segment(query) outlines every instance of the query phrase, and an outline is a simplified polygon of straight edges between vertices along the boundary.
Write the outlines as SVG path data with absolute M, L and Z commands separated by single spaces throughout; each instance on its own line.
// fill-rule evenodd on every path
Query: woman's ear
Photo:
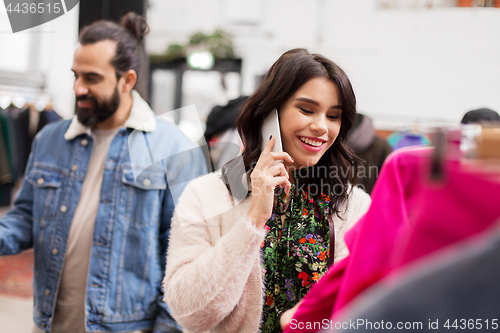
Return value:
M 122 88 L 121 87 L 122 93 L 130 93 L 135 86 L 135 85 L 137 81 L 137 73 L 132 69 L 131 69 L 124 73 L 120 79 L 124 81 Z

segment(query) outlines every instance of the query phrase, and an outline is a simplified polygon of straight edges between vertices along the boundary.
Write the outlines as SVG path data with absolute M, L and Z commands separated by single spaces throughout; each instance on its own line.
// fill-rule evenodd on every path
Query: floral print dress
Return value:
M 308 197 L 307 192 L 300 190 L 293 184 L 288 196 L 276 195 L 272 216 L 265 225 L 269 232 L 260 247 L 263 254 L 263 272 L 266 289 L 261 327 L 262 332 L 281 332 L 279 320 L 282 313 L 296 305 L 309 290 L 312 285 L 327 271 L 328 265 L 329 237 L 328 205 L 331 198 L 323 193 L 314 197 Z M 284 214 L 284 221 L 281 219 Z

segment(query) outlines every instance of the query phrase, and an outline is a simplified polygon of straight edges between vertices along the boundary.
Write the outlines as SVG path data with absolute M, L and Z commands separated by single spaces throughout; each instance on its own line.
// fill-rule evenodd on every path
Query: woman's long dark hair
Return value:
M 248 191 L 242 183 L 242 170 L 248 171 L 254 167 L 261 153 L 261 146 L 262 142 L 261 131 L 263 121 L 270 112 L 281 107 L 300 87 L 313 78 L 326 78 L 338 86 L 340 103 L 342 107 L 340 132 L 332 146 L 328 149 L 315 166 L 310 167 L 305 178 L 299 177 L 299 181 L 317 185 L 319 189 L 329 188 L 330 201 L 329 206 L 332 212 L 339 214 L 341 205 L 347 200 L 350 193 L 348 184 L 353 184 L 358 170 L 359 160 L 354 153 L 346 144 L 347 135 L 356 118 L 356 99 L 350 82 L 345 72 L 332 61 L 318 54 L 312 54 L 304 49 L 293 49 L 284 53 L 271 67 L 259 87 L 248 99 L 242 107 L 237 120 L 237 127 L 244 144 L 244 149 L 242 157 L 234 159 L 223 166 L 222 171 L 223 180 L 233 196 L 240 200 L 248 195 Z

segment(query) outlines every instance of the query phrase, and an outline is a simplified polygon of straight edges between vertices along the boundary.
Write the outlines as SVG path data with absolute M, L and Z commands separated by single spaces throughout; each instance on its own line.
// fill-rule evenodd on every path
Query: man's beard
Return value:
M 93 103 L 93 107 L 89 108 L 81 108 L 77 105 L 76 109 L 76 113 L 78 121 L 83 125 L 90 128 L 94 128 L 98 124 L 103 122 L 110 118 L 117 110 L 120 103 L 120 97 L 116 86 L 113 94 L 110 99 L 103 100 L 100 104 L 94 97 L 84 96 L 80 96 L 76 98 L 77 102 L 80 101 L 89 101 Z

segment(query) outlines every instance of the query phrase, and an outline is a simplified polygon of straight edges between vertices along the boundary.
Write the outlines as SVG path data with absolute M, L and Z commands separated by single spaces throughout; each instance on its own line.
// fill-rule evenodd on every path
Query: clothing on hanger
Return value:
M 358 176 L 355 184 L 359 186 L 370 195 L 384 162 L 388 155 L 392 152 L 392 148 L 386 140 L 376 135 L 375 129 L 370 118 L 368 116 L 358 113 L 353 127 L 349 133 L 347 139 L 347 145 L 352 149 L 353 149 L 357 156 L 363 160 L 361 167 L 358 170 Z
M 34 105 L 30 105 L 28 106 L 29 114 L 29 119 L 28 132 L 30 137 L 34 137 L 37 132 L 38 122 L 39 124 L 40 118 L 40 112 L 36 109 Z
M 218 170 L 226 163 L 240 154 L 243 146 L 236 128 L 236 119 L 240 109 L 249 96 L 241 96 L 231 100 L 224 106 L 218 105 L 212 108 L 206 122 L 205 139 L 209 146 L 210 157 L 214 170 Z M 211 168 L 210 161 L 206 161 L 210 170 Z
M 9 164 L 10 158 L 5 139 L 2 127 L 0 125 L 0 185 L 1 185 L 13 182 L 13 178 L 10 165 Z
M 387 142 L 389 143 L 393 150 L 396 150 L 402 148 L 414 146 L 426 146 L 430 144 L 429 138 L 422 132 L 416 129 L 410 130 L 407 129 L 403 130 L 397 131 L 393 133 L 387 138 Z
M 32 142 L 36 134 L 46 125 L 51 122 L 61 119 L 50 107 L 40 112 L 35 109 L 34 106 L 26 105 L 20 109 L 11 103 L 5 110 L 0 109 L 0 141 L 0 181 L 0 206 L 9 206 L 11 203 L 11 198 L 15 180 L 21 178 L 24 173 L 31 149 Z
M 33 141 L 34 136 L 30 135 L 29 129 L 30 119 L 30 112 L 29 107 L 25 107 L 18 115 L 15 119 L 17 123 L 17 130 L 18 132 L 16 136 L 17 146 L 19 158 L 18 163 L 19 163 L 18 168 L 19 175 L 22 176 L 25 170 L 31 149 L 32 139 Z
M 356 330 L 364 332 L 373 330 L 373 324 L 384 322 L 386 327 L 396 328 L 397 323 L 411 323 L 413 328 L 421 332 L 433 332 L 437 330 L 454 329 L 458 328 L 463 329 L 486 331 L 490 330 L 495 331 L 499 328 L 500 298 L 500 221 L 496 221 L 493 227 L 474 237 L 446 248 L 425 260 L 384 279 L 357 298 L 336 316 L 335 322 L 355 322 L 360 324 Z M 349 330 L 341 329 L 334 332 L 346 332 Z M 329 332 L 334 331 L 331 326 Z
M 224 106 L 217 105 L 213 107 L 209 114 L 207 118 L 206 125 L 206 129 L 204 135 L 207 143 L 211 141 L 214 137 L 226 132 L 227 131 L 236 127 L 236 119 L 240 109 L 246 100 L 247 100 L 248 96 L 241 96 L 237 98 L 232 100 L 231 100 Z
M 392 272 L 414 261 L 422 259 L 440 249 L 486 230 L 500 217 L 500 205 L 496 204 L 500 188 L 500 182 L 492 181 L 492 176 L 464 169 L 457 160 L 444 160 L 445 178 L 440 183 L 432 182 L 429 177 L 431 148 L 406 148 L 398 151 L 390 155 L 375 186 L 372 196 L 372 204 L 368 212 L 344 237 L 351 255 L 334 266 L 309 292 L 293 318 L 297 322 L 320 322 L 325 319 L 329 319 L 366 289 Z M 304 329 L 304 333 L 317 331 Z M 292 332 L 290 326 L 285 332 Z
M 43 109 L 40 113 L 40 115 L 37 128 L 37 133 L 46 125 L 52 122 L 62 119 L 53 109 L 50 105 Z
M 5 116 L 6 114 L 8 126 L 10 130 L 9 138 L 10 138 L 11 155 L 14 175 L 14 178 L 18 178 L 20 173 L 19 168 L 19 143 L 22 139 L 22 135 L 20 129 L 20 122 L 18 116 L 21 110 L 15 106 L 11 105 L 6 109 L 4 111 Z
M 53 121 L 61 119 L 54 111 L 45 111 L 39 112 L 27 105 L 18 115 L 16 118 L 18 135 L 16 137 L 19 155 L 18 166 L 20 174 L 23 176 L 31 150 L 32 143 L 35 136 L 44 126 Z M 36 112 L 35 117 L 32 113 Z
M 0 207 L 9 206 L 11 202 L 11 199 L 13 184 L 16 174 L 15 175 L 14 163 L 15 151 L 13 148 L 13 143 L 9 115 L 4 110 L 0 108 Z

